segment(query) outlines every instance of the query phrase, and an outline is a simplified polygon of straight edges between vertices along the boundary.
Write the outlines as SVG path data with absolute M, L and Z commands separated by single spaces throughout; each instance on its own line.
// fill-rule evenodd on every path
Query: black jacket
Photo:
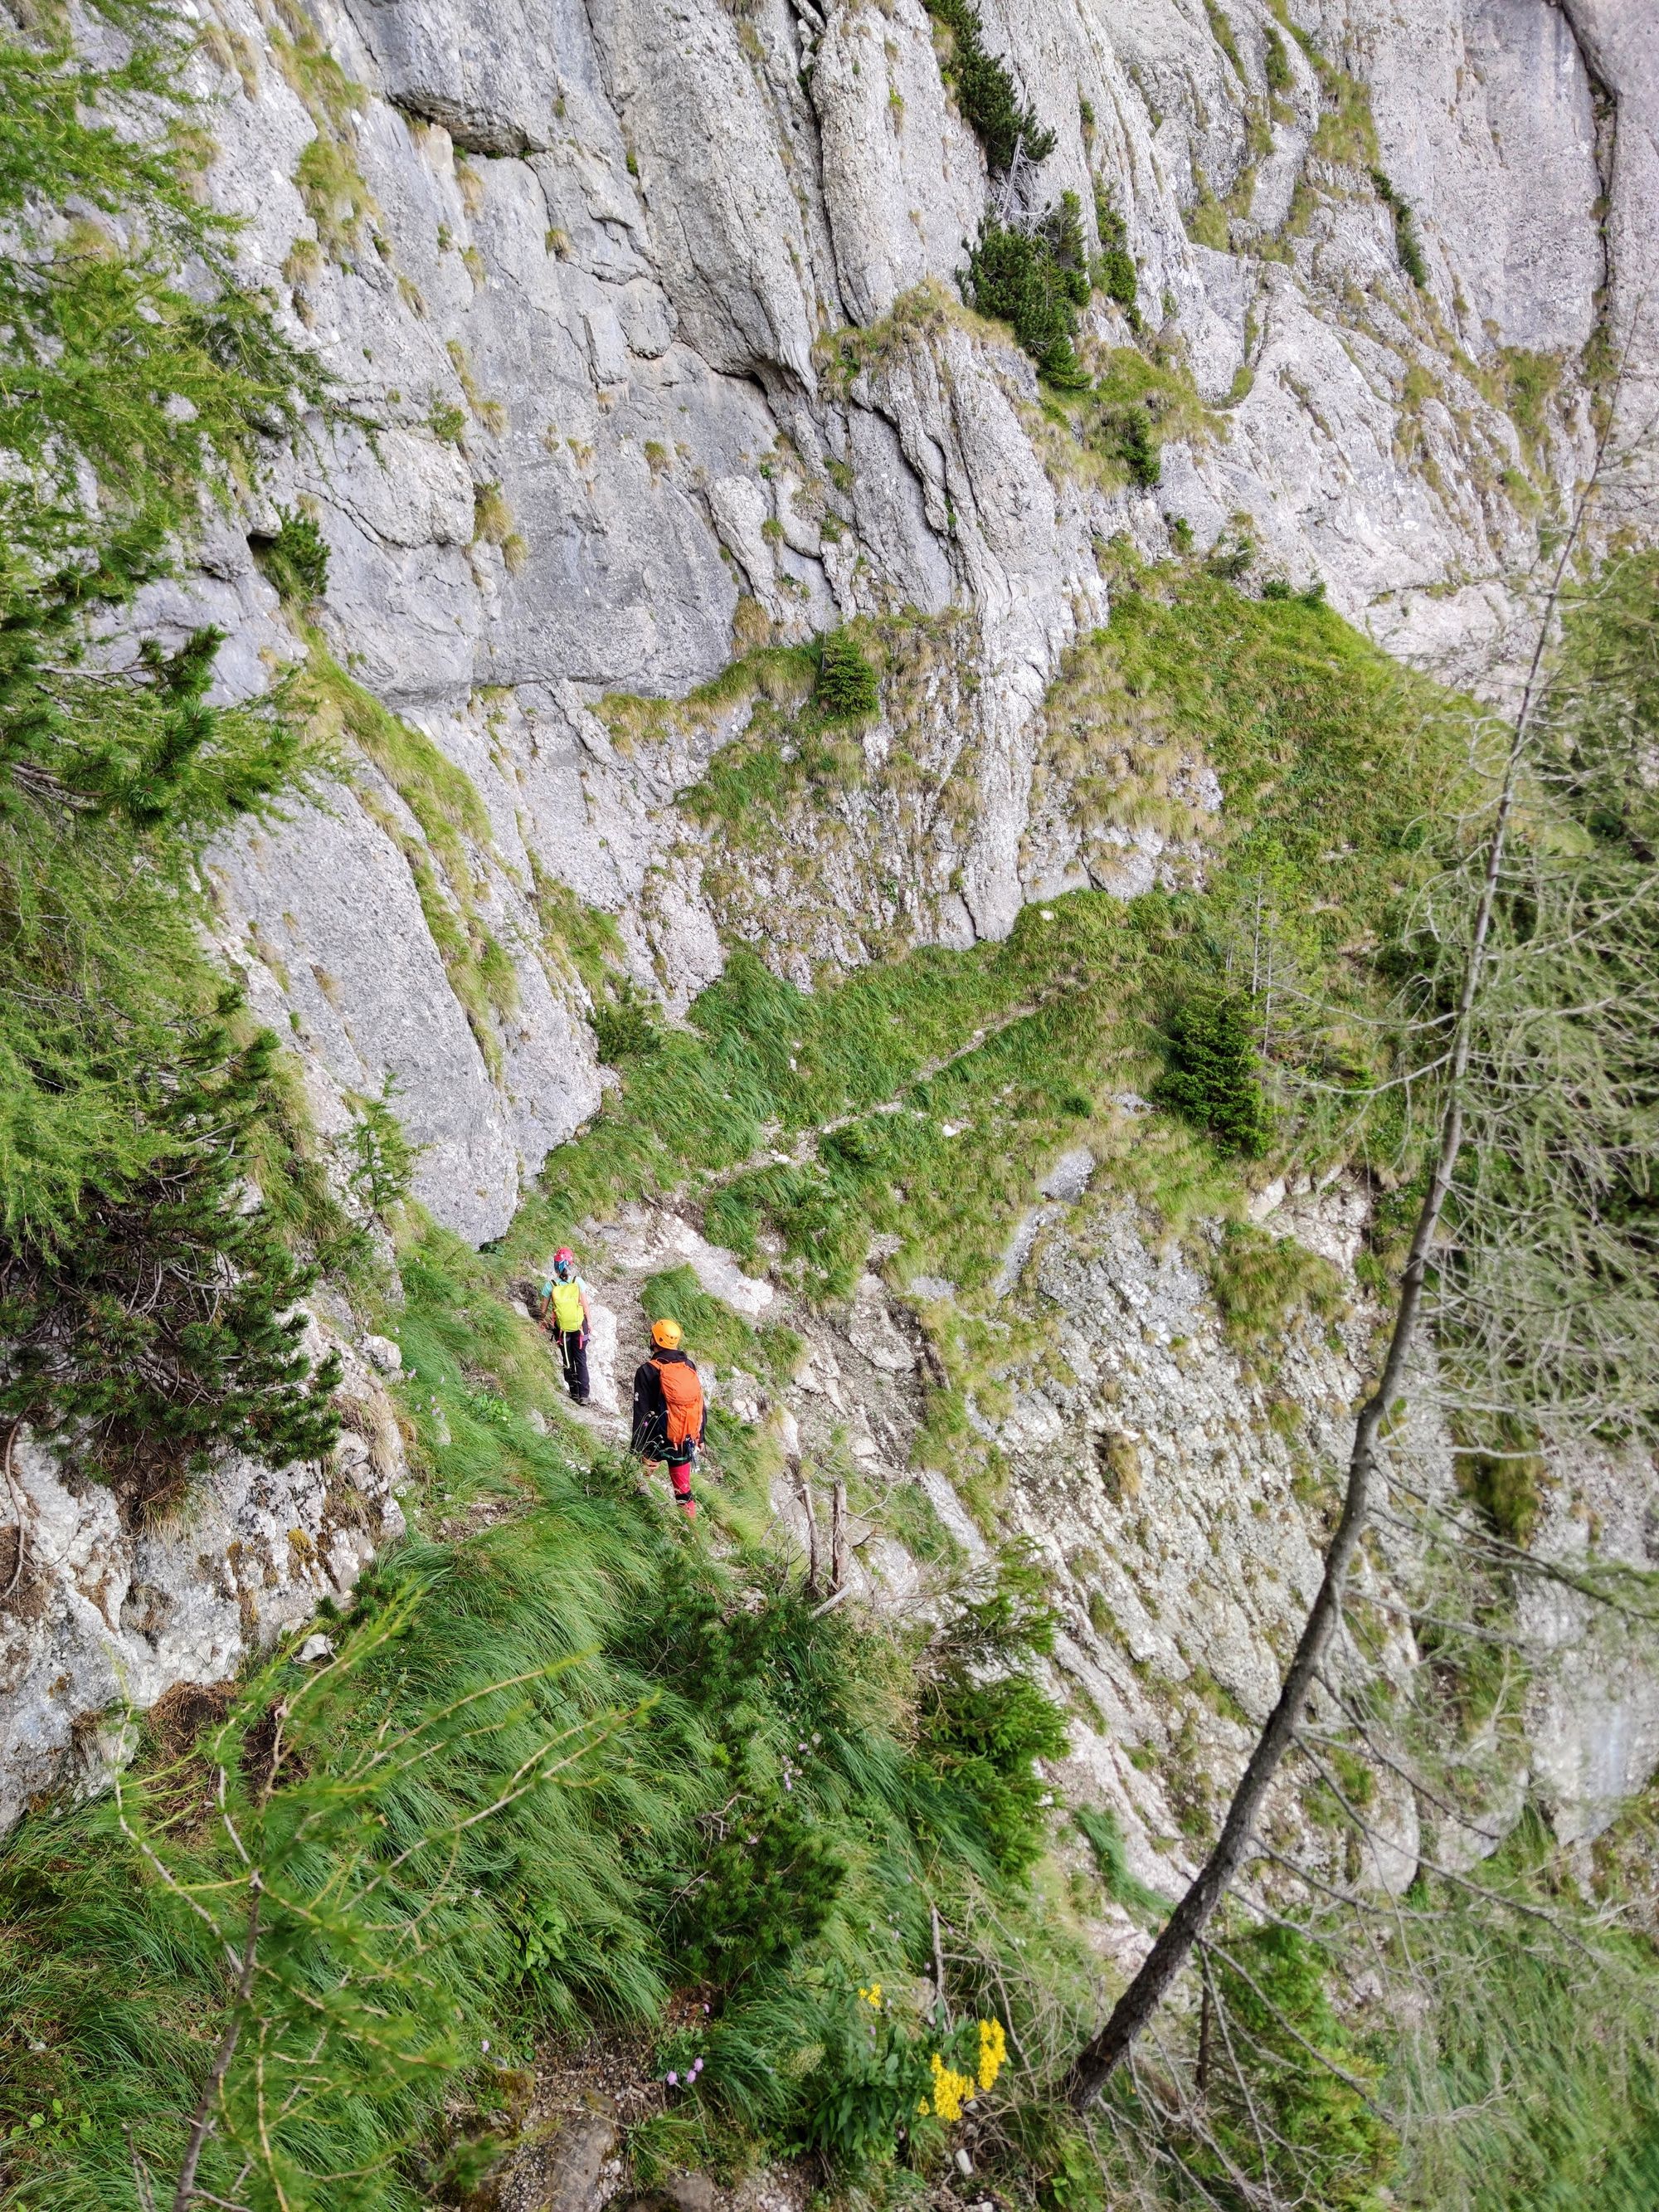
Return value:
M 683 1463 L 692 1456 L 690 1443 L 670 1446 L 666 1434 L 667 1409 L 659 1370 L 660 1363 L 683 1363 L 696 1369 L 683 1351 L 656 1351 L 636 1368 L 633 1392 L 631 1450 L 642 1459 Z M 707 1413 L 694 1443 L 702 1444 Z

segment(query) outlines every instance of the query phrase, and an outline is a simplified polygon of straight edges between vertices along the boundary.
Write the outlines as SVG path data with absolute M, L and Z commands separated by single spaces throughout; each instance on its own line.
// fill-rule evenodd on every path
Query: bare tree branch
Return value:
M 252 1997 L 257 1957 L 262 1889 L 260 1874 L 256 1867 L 248 1876 L 249 1906 L 247 1923 L 233 2009 L 194 2113 L 182 2167 L 172 2203 L 172 2212 L 188 2212 L 198 2196 L 196 2178 L 201 2154 L 212 2122 L 213 2109 L 220 2095 Z

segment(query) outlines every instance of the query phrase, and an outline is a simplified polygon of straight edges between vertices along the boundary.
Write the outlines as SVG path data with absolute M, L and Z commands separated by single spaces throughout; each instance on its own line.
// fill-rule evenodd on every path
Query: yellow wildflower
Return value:
M 978 2024 L 979 2032 L 978 2086 L 981 2090 L 990 2091 L 1006 2058 L 1006 2033 L 1000 2021 L 981 2020 Z
M 964 2104 L 973 2101 L 975 2093 L 973 2078 L 948 2066 L 939 2053 L 934 2052 L 930 2060 L 933 2082 L 933 2109 L 939 2118 L 949 2125 L 959 2118 Z
M 860 1985 L 857 1991 L 858 1996 L 871 2006 L 872 2009 L 878 2011 L 882 2008 L 883 1998 L 883 1985 L 878 1981 L 867 1986 Z

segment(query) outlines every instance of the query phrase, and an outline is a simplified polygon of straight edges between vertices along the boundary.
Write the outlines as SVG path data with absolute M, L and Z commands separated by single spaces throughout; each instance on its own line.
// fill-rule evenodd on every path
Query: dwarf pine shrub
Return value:
M 278 529 L 269 537 L 250 536 L 249 542 L 266 574 L 283 599 L 302 609 L 311 606 L 325 594 L 330 554 L 320 528 L 313 518 L 301 512 L 281 509 Z
M 1054 134 L 1039 126 L 1034 108 L 1021 101 L 1008 67 L 984 46 L 982 17 L 970 0 L 927 0 L 930 14 L 951 33 L 951 48 L 943 68 L 965 118 L 979 139 L 988 167 L 994 175 L 1008 170 L 1018 149 L 1028 161 L 1041 162 L 1054 150 Z
M 422 1148 L 410 1142 L 392 1104 L 397 1083 L 389 1073 L 379 1094 L 361 1099 L 345 1142 L 350 1186 L 362 1205 L 381 1221 L 410 1194 L 415 1167 Z
M 1376 2212 L 1398 2166 L 1398 2138 L 1367 2095 L 1378 2069 L 1340 2022 L 1327 1991 L 1327 1967 L 1317 1946 L 1282 1923 L 1243 1931 L 1218 1946 L 1216 1990 L 1238 2037 L 1249 2039 L 1257 2058 L 1246 2094 L 1235 2077 L 1218 2080 L 1211 2112 L 1216 2147 L 1193 2158 L 1193 2171 L 1224 2187 L 1238 2153 L 1260 2159 L 1263 2139 L 1271 2144 L 1266 2179 L 1290 2183 L 1307 2160 L 1321 2172 L 1320 2202 L 1335 2212 Z
M 301 769 L 303 744 L 278 699 L 227 711 L 208 703 L 218 634 L 204 629 L 170 653 L 151 639 L 124 670 L 90 672 L 82 662 L 88 613 L 120 605 L 169 562 L 173 535 L 192 527 L 203 491 L 255 473 L 258 440 L 327 394 L 316 365 L 289 344 L 234 269 L 234 224 L 202 204 L 199 149 L 177 75 L 187 52 L 157 12 L 111 6 L 125 40 L 118 63 L 89 60 L 55 24 L 0 36 L 0 315 L 12 368 L 0 410 L 0 1334 L 12 1340 L 0 1409 L 52 1433 L 70 1426 L 137 1501 L 161 1498 L 216 1444 L 232 1442 L 280 1459 L 317 1456 L 332 1437 L 326 1370 L 310 1378 L 291 1310 L 313 1278 L 286 1241 L 303 1217 L 314 1235 L 332 1234 L 337 1218 L 289 1134 L 273 1046 L 240 1017 L 200 951 L 196 856 L 211 833 L 266 807 Z M 287 557 L 317 580 L 319 544 L 311 526 L 288 529 Z
M 1221 1146 L 1251 1158 L 1260 1157 L 1267 1148 L 1270 1116 L 1261 1089 L 1249 1000 L 1240 994 L 1215 986 L 1200 986 L 1188 994 L 1170 1019 L 1170 1062 L 1155 1093 L 1158 1100 L 1208 1133 Z
M 818 673 L 812 702 L 824 720 L 849 721 L 875 715 L 881 707 L 878 673 L 853 636 L 843 629 L 827 633 L 820 641 Z
M 1128 247 L 1127 224 L 1109 185 L 1097 179 L 1094 187 L 1095 212 L 1101 251 L 1095 267 L 1095 281 L 1107 297 L 1124 308 L 1132 329 L 1139 331 L 1142 321 L 1138 305 L 1138 269 Z
M 1384 171 L 1374 167 L 1370 172 L 1373 185 L 1392 216 L 1397 254 L 1402 269 L 1419 289 L 1428 288 L 1429 273 L 1417 229 L 1414 212 L 1409 204 L 1396 191 Z
M 275 1038 L 263 1031 L 236 1050 L 222 1023 L 204 1022 L 148 1087 L 134 1078 L 125 1103 L 141 1121 L 149 1155 L 143 1166 L 82 1186 L 80 1216 L 70 1233 L 51 1243 L 17 1235 L 0 1244 L 0 1336 L 8 1341 L 8 1373 L 0 1385 L 0 1418 L 26 1420 L 45 1433 L 74 1430 L 77 1451 L 119 1486 L 131 1504 L 149 1508 L 176 1493 L 184 1474 L 203 1466 L 213 1448 L 234 1444 L 276 1464 L 323 1457 L 338 1431 L 330 1395 L 340 1370 L 332 1355 L 313 1371 L 300 1345 L 307 1317 L 295 1308 L 315 1280 L 316 1267 L 296 1261 L 268 1210 L 246 1203 L 252 1127 L 268 1114 Z
M 964 291 L 976 312 L 1012 324 L 1017 339 L 1049 381 L 1063 387 L 1081 387 L 1088 383 L 1075 356 L 1076 311 L 1088 302 L 1091 288 L 1078 196 L 1070 191 L 1030 228 L 1005 224 L 987 212 L 962 281 Z

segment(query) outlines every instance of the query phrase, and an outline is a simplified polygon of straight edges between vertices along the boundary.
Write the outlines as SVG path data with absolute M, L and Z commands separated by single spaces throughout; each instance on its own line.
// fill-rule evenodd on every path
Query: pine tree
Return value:
M 819 649 L 819 674 L 813 702 L 826 720 L 854 720 L 872 715 L 879 711 L 880 699 L 878 674 L 853 637 L 843 630 L 829 633 L 822 639 Z
M 333 1440 L 331 1362 L 311 1374 L 295 1308 L 313 1272 L 291 1254 L 258 1187 L 287 1200 L 273 1038 L 248 1036 L 201 949 L 198 854 L 213 831 L 270 803 L 301 770 L 302 743 L 277 698 L 230 710 L 209 704 L 218 634 L 204 629 L 170 652 L 151 639 L 124 668 L 88 664 L 88 614 L 129 603 L 138 586 L 173 563 L 204 495 L 252 475 L 260 437 L 293 424 L 325 382 L 234 273 L 234 223 L 203 204 L 200 142 L 179 76 L 189 42 L 146 0 L 94 0 L 119 35 L 114 63 L 88 58 L 52 14 L 0 37 L 0 313 L 10 373 L 0 390 L 0 1418 L 69 1437 L 139 1506 L 166 1495 L 218 1444 L 234 1444 L 277 1461 L 319 1455 Z
M 143 1106 L 155 1149 L 146 1170 L 121 1187 L 91 1194 L 73 1237 L 48 1246 L 15 1237 L 0 1243 L 0 1336 L 8 1346 L 0 1416 L 74 1437 L 82 1456 L 100 1468 L 134 1508 L 151 1507 L 172 1495 L 216 1446 L 237 1446 L 276 1463 L 321 1457 L 331 1448 L 339 1424 L 328 1398 L 340 1375 L 334 1354 L 313 1370 L 300 1344 L 306 1317 L 295 1309 L 317 1273 L 295 1260 L 247 1182 L 252 1133 L 268 1109 L 276 1041 L 266 1031 L 238 1050 L 221 1022 L 191 1039 L 175 1066 L 160 1071 Z
M 1155 1094 L 1158 1100 L 1212 1135 L 1219 1145 L 1249 1158 L 1260 1158 L 1267 1149 L 1270 1118 L 1261 1085 L 1248 1002 L 1238 994 L 1212 986 L 1195 989 L 1176 1010 L 1170 1024 L 1170 1066 Z

